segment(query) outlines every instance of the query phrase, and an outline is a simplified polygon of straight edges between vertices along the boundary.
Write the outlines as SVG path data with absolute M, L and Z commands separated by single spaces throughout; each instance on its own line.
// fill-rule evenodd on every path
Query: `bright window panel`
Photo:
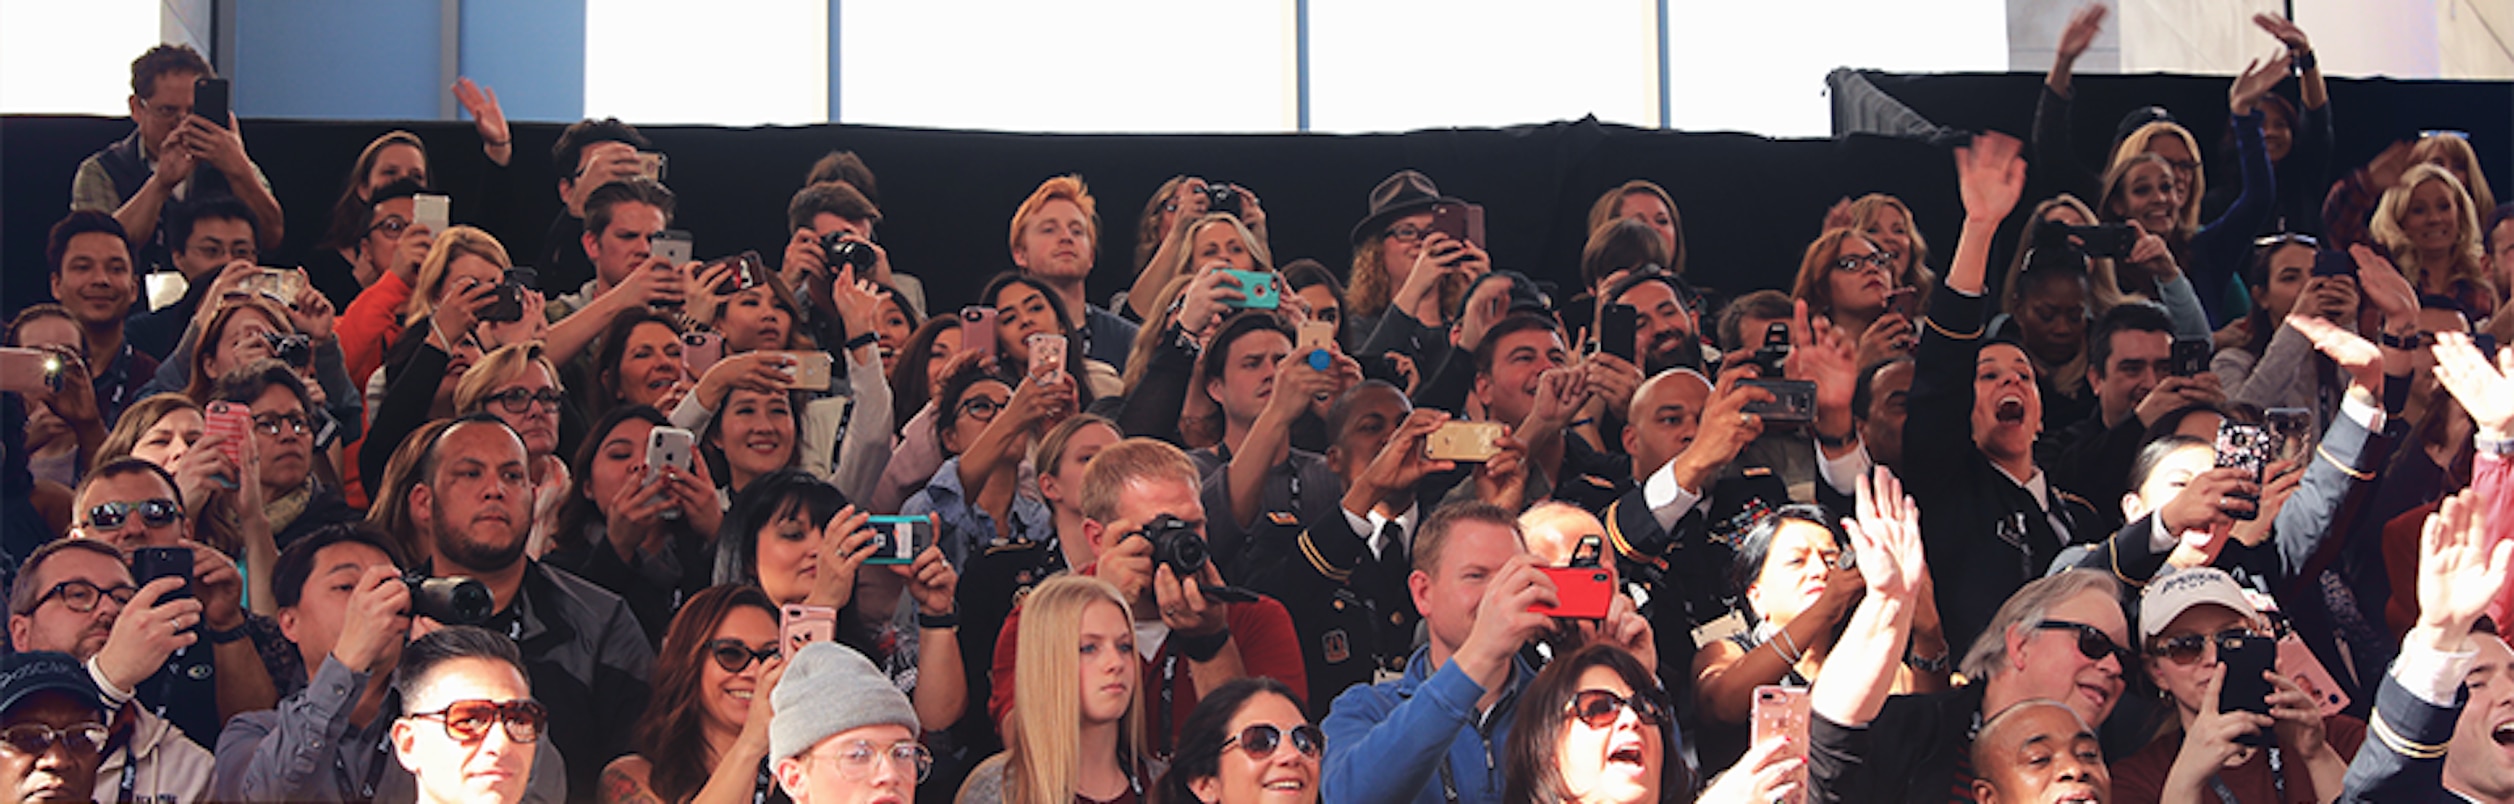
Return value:
M 160 41 L 160 3 L 153 0 L 81 0 L 75 3 L 52 0 L 0 0 L 0 114 L 90 114 L 121 117 L 128 114 L 130 62 Z
M 1733 130 L 1779 137 L 1829 137 L 1832 117 L 1823 79 L 1836 66 L 1916 73 L 1972 71 L 2003 72 L 2009 67 L 2004 0 L 1904 0 L 1887 4 L 1868 0 L 1794 0 L 1785 4 L 1669 1 L 1669 41 L 1672 127 L 1690 130 Z
M 1067 3 L 988 0 L 843 0 L 841 21 L 839 118 L 845 123 L 1041 132 L 1270 132 L 1296 129 L 1295 27 L 1292 0 L 1085 0 Z
M 1576 119 L 1592 114 L 1606 121 L 1646 126 L 1657 125 L 1656 10 L 1652 0 L 1561 0 L 1544 4 L 1508 0 L 1312 0 L 1311 9 L 1313 130 L 1332 132 L 1400 131 L 1427 128 L 1496 126 Z
M 585 115 L 594 118 L 614 116 L 638 124 L 704 124 L 727 125 L 796 124 L 827 122 L 827 0 L 715 0 L 709 3 L 674 0 L 591 0 L 586 3 Z

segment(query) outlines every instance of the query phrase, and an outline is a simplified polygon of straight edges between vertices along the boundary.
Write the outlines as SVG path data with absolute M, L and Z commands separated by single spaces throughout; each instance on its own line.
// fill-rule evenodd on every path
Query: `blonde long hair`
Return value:
M 2463 280 L 2487 290 L 2491 299 L 2496 289 L 2487 274 L 2485 257 L 2480 243 L 2477 213 L 2469 192 L 2448 168 L 2432 163 L 2420 163 L 2409 168 L 2397 184 L 2383 193 L 2371 223 L 2370 232 L 2374 239 L 2388 250 L 2403 274 L 2422 293 L 2426 291 L 2428 277 L 2440 273 L 2446 281 Z M 2458 231 L 2451 253 L 2451 264 L 2438 266 L 2424 265 L 2399 220 L 2407 214 L 2411 197 L 2417 188 L 2429 182 L 2442 182 L 2451 192 L 2447 195 L 2457 207 Z
M 1002 800 L 1011 804 L 1070 804 L 1084 761 L 1077 750 L 1081 728 L 1079 634 L 1086 610 L 1103 602 L 1117 607 L 1123 619 L 1132 624 L 1131 606 L 1120 591 L 1107 581 L 1068 573 L 1053 577 L 1033 589 L 1023 602 L 1015 666 L 1016 698 L 1020 703 L 1007 714 L 1004 727 L 1007 749 Z M 1134 758 L 1136 767 L 1127 769 L 1141 778 L 1145 770 L 1139 758 L 1144 754 L 1143 693 L 1139 683 L 1119 729 L 1122 755 Z
M 419 268 L 411 296 L 406 303 L 402 318 L 405 325 L 413 325 L 432 314 L 450 271 L 450 264 L 461 255 L 473 255 L 494 264 L 502 271 L 513 268 L 508 252 L 498 240 L 487 232 L 472 226 L 458 225 L 437 236 L 430 250 Z
M 2194 137 L 2183 127 L 2175 123 L 2159 120 L 2143 125 L 2124 138 L 2115 149 L 2109 162 L 2109 167 L 2118 169 L 2131 158 L 2148 152 L 2150 142 L 2158 137 L 2170 136 L 2180 140 L 2195 161 L 2201 160 L 2203 153 Z M 2185 238 L 2199 229 L 2201 200 L 2206 192 L 2206 175 L 2202 167 L 2195 167 L 2178 218 Z M 2106 196 L 2110 195 L 2111 178 L 2108 174 Z M 2169 177 L 2174 174 L 2169 162 Z

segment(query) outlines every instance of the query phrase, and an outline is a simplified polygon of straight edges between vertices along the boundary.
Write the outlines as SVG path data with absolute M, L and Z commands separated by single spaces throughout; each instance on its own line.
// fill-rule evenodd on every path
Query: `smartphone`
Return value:
M 171 547 L 143 547 L 134 549 L 131 554 L 131 571 L 136 583 L 142 587 L 161 577 L 179 577 L 184 579 L 183 587 L 162 597 L 160 602 L 193 597 L 193 551 L 188 547 L 175 546 Z
M 1530 606 L 1530 611 L 1560 618 L 1602 620 L 1608 615 L 1615 592 L 1611 574 L 1601 567 L 1542 567 L 1537 568 L 1552 579 L 1556 587 L 1559 606 Z
M 1453 421 L 1443 425 L 1425 437 L 1425 457 L 1435 461 L 1480 462 L 1487 461 L 1499 452 L 1498 440 L 1508 433 L 1507 426 L 1499 422 Z
M 2270 638 L 2239 633 L 2222 636 L 2217 647 L 2218 660 L 2224 665 L 2224 678 L 2219 694 L 2219 712 L 2244 711 L 2265 715 L 2269 714 L 2268 696 L 2272 688 L 2263 673 L 2273 669 L 2276 649 Z M 2255 746 L 2268 746 L 2271 735 L 2265 732 L 2257 732 L 2237 738 L 2240 744 Z
M 2128 257 L 2139 236 L 2127 223 L 2109 222 L 2090 226 L 2067 226 L 2069 234 L 2079 239 L 2083 253 L 2091 259 L 2111 258 L 2116 259 Z
M 1751 719 L 1751 737 L 1753 745 L 1762 745 L 1772 741 L 1786 739 L 1788 743 L 1783 756 L 1775 760 L 1803 759 L 1808 745 L 1811 702 L 1806 688 L 1771 685 L 1755 687 Z
M 667 229 L 657 232 L 649 238 L 653 256 L 673 266 L 680 266 L 692 260 L 693 241 L 688 231 Z
M 46 394 L 58 390 L 63 380 L 64 362 L 59 355 L 40 349 L 17 347 L 0 347 L 0 391 L 15 392 L 23 394 Z
M 787 356 L 795 362 L 787 370 L 792 379 L 791 389 L 829 391 L 833 374 L 834 362 L 833 356 L 826 352 L 781 351 L 769 353 Z
M 803 647 L 812 643 L 834 641 L 835 633 L 836 609 L 832 607 L 801 604 L 787 604 L 781 607 L 780 631 L 786 657 L 792 657 Z
M 1338 329 L 1336 324 L 1322 321 L 1309 320 L 1301 323 L 1297 331 L 1296 352 L 1304 353 L 1321 349 L 1328 349 L 1334 347 L 1338 340 Z
M 722 336 L 718 333 L 704 330 L 685 333 L 682 337 L 682 360 L 686 369 L 694 378 L 702 375 L 722 359 L 723 353 Z
M 730 275 L 715 286 L 714 292 L 720 295 L 727 295 L 768 284 L 768 271 L 763 260 L 756 251 L 746 251 L 741 254 L 712 260 L 707 267 L 731 264 L 734 269 Z
M 2212 346 L 2207 340 L 2183 339 L 2173 342 L 2170 354 L 2170 370 L 2173 376 L 2194 377 L 2209 371 L 2209 365 L 2212 355 Z
M 868 517 L 867 526 L 877 533 L 865 564 L 910 565 L 924 549 L 935 544 L 935 521 L 928 516 L 880 515 Z
M 1741 380 L 1740 386 L 1760 387 L 1772 393 L 1774 400 L 1752 402 L 1743 407 L 1743 412 L 1759 415 L 1767 423 L 1811 423 L 1816 415 L 1814 382 L 1807 380 L 1769 379 Z
M 213 401 L 206 406 L 204 414 L 204 437 L 224 435 L 225 439 L 220 449 L 233 465 L 240 467 L 244 465 L 243 451 L 245 439 L 250 438 L 252 423 L 250 411 L 242 404 L 224 401 Z
M 2299 686 L 2313 700 L 2318 711 L 2326 717 L 2342 713 L 2352 701 L 2302 639 L 2291 632 L 2278 640 L 2276 661 L 2279 672 Z
M 2335 276 L 2355 277 L 2358 273 L 2358 268 L 2351 255 L 2343 251 L 2317 250 L 2314 255 L 2314 263 L 2309 275 L 2314 277 Z
M 2300 464 L 2313 448 L 2315 440 L 2311 431 L 2312 413 L 2304 408 L 2269 408 L 2264 413 L 2264 423 L 2275 445 L 2273 459 Z
M 1452 238 L 1481 247 L 1485 246 L 1485 208 L 1479 204 L 1442 203 L 1433 205 L 1432 211 L 1434 216 L 1430 226 L 1431 230 L 1446 233 Z
M 1244 295 L 1243 299 L 1228 303 L 1233 307 L 1241 309 L 1278 309 L 1281 303 L 1271 272 L 1226 269 L 1220 272 L 1234 279 Z
M 962 321 L 962 350 L 979 352 L 982 360 L 994 357 L 997 348 L 996 327 L 997 309 L 987 306 L 966 306 L 959 311 Z
M 1620 304 L 1609 304 L 1600 311 L 1597 328 L 1599 351 L 1638 365 L 1638 309 L 1630 305 Z
M 2221 423 L 2217 437 L 2215 466 L 2221 468 L 2236 468 L 2248 471 L 2256 483 L 2263 480 L 2266 466 L 2272 458 L 2277 445 L 2265 427 L 2230 421 Z M 2228 512 L 2231 517 L 2241 520 L 2251 520 L 2259 514 L 2257 510 L 2245 512 Z M 2235 496 L 2239 499 L 2251 499 L 2257 503 L 2257 497 Z
M 204 76 L 196 80 L 193 113 L 204 118 L 222 129 L 229 127 L 231 107 L 231 85 L 229 79 Z
M 691 471 L 694 440 L 692 432 L 681 427 L 654 427 L 650 432 L 646 452 L 646 472 L 643 485 L 652 485 L 659 481 L 667 467 L 686 472 Z M 664 519 L 679 519 L 682 513 L 675 507 L 661 512 Z
M 450 197 L 445 195 L 421 193 L 413 196 L 414 212 L 414 221 L 418 226 L 425 227 L 431 237 L 443 234 L 450 226 Z
M 1068 350 L 1068 336 L 1056 333 L 1033 333 L 1025 340 L 1030 354 L 1029 376 L 1046 382 L 1056 382 L 1061 376 L 1067 360 Z
M 1889 292 L 1887 304 L 1887 308 L 1890 313 L 1903 316 L 1908 320 L 1917 321 L 1920 301 L 1918 289 L 1913 287 L 1900 287 Z
M 640 175 L 659 183 L 664 180 L 667 165 L 668 161 L 666 155 L 660 152 L 641 151 L 637 154 L 640 164 Z

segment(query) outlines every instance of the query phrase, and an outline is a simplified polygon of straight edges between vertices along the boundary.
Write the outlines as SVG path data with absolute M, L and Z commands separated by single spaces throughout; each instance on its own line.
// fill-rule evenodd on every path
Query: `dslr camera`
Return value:
M 265 331 L 261 335 L 269 349 L 271 356 L 294 368 L 303 369 L 312 365 L 314 353 L 309 336 L 302 334 L 287 334 Z
M 847 239 L 847 234 L 842 232 L 831 232 L 822 236 L 819 243 L 824 255 L 824 265 L 834 272 L 842 265 L 851 267 L 860 274 L 871 270 L 879 259 L 870 246 L 860 241 Z
M 1208 200 L 1208 212 L 1222 213 L 1240 217 L 1243 211 L 1243 198 L 1237 189 L 1225 182 L 1206 180 L 1204 191 Z
M 1156 565 L 1168 565 L 1178 577 L 1183 579 L 1199 575 L 1209 562 L 1209 550 L 1204 537 L 1192 525 L 1177 517 L 1164 514 L 1147 523 L 1138 533 L 1153 544 L 1153 559 Z
M 494 599 L 489 589 L 479 580 L 467 577 L 451 577 L 433 578 L 413 574 L 403 578 L 411 598 L 410 615 L 427 617 L 447 625 L 478 625 L 487 621 L 494 613 Z

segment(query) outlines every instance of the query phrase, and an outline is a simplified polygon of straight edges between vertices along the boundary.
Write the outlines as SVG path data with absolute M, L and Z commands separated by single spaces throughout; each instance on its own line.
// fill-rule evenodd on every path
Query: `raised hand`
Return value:
M 1856 478 L 1856 518 L 1844 520 L 1845 529 L 1851 534 L 1858 568 L 1870 594 L 1909 602 L 1917 595 L 1927 572 L 1919 525 L 1919 509 L 1889 468 L 1877 466 L 1872 477 Z
M 511 133 L 500 103 L 493 89 L 480 86 L 468 77 L 460 77 L 452 87 L 452 91 L 459 104 L 473 117 L 477 131 L 492 159 L 503 165 L 506 161 L 505 155 L 511 155 Z
M 2278 56 L 2250 63 L 2231 85 L 2229 91 L 2229 105 L 2232 112 L 2237 115 L 2249 114 L 2261 97 L 2266 94 L 2288 75 L 2292 54 L 2283 53 Z
M 2466 333 L 2438 332 L 2432 350 L 2436 360 L 2434 374 L 2475 421 L 2481 434 L 2498 439 L 2514 437 L 2514 378 L 2514 349 L 2501 349 L 2497 355 L 2483 355 Z
M 2471 628 L 2506 583 L 2510 562 L 2514 562 L 2514 540 L 2493 540 L 2488 537 L 2481 513 L 2483 501 L 2467 490 L 2446 498 L 2424 523 L 2418 572 L 2419 619 L 2405 641 L 2445 653 L 2461 652 Z
M 2312 52 L 2312 47 L 2305 33 L 2291 21 L 2278 15 L 2266 13 L 2256 13 L 2252 18 L 2254 23 L 2283 44 L 2292 56 Z
M 2109 9 L 2100 3 L 2090 3 L 2074 14 L 2064 29 L 2056 45 L 2056 58 L 2067 63 L 2072 63 L 2083 55 L 2101 31 L 2103 22 Z
M 872 553 L 871 546 L 877 534 L 866 526 L 869 516 L 851 504 L 836 512 L 822 530 L 821 553 L 816 557 L 814 585 L 806 600 L 809 604 L 842 608 L 850 601 L 859 570 Z
M 2013 210 L 2022 191 L 2026 173 L 2026 164 L 2020 156 L 2023 144 L 2016 138 L 2000 132 L 1992 131 L 1977 135 L 1969 146 L 1956 148 L 1956 158 L 1961 196 L 1968 220 L 1991 222 L 2002 220 Z
M 2311 340 L 2316 348 L 2348 372 L 2356 383 L 2378 393 L 2384 387 L 2384 360 L 2382 350 L 2355 332 L 2316 316 L 2292 312 L 2285 323 Z

